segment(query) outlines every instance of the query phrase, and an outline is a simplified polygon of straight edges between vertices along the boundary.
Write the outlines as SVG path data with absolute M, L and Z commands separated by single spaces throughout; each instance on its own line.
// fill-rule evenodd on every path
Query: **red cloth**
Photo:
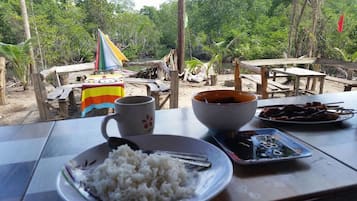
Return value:
M 344 15 L 342 14 L 339 19 L 338 23 L 338 27 L 337 28 L 338 32 L 342 32 L 343 31 L 344 19 Z

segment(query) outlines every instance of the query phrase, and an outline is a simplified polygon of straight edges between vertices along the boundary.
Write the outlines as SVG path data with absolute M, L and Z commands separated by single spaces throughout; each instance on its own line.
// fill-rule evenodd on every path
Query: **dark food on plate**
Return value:
M 267 159 L 284 158 L 298 155 L 298 153 L 289 147 L 284 144 L 277 135 L 260 135 L 253 131 L 242 131 L 235 135 L 229 137 L 225 137 L 222 142 L 242 160 L 252 160 Z
M 328 111 L 328 107 L 320 102 L 309 102 L 305 104 L 292 104 L 283 106 L 271 107 L 266 107 L 260 112 L 259 117 L 266 118 L 272 120 L 295 121 L 326 121 L 335 120 L 339 118 L 339 114 L 335 112 Z

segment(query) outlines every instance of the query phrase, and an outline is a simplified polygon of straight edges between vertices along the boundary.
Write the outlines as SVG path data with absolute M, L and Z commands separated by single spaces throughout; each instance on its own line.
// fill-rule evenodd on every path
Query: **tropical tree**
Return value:
M 215 73 L 219 73 L 221 70 L 223 66 L 223 60 L 226 56 L 230 56 L 232 52 L 230 48 L 234 43 L 236 39 L 236 37 L 229 42 L 227 44 L 226 41 L 215 42 L 214 41 L 212 45 L 208 46 L 204 46 L 203 49 L 207 51 L 211 54 L 211 58 L 208 64 L 209 69 L 210 68 L 213 68 Z
M 8 44 L 0 42 L 0 55 L 4 56 L 6 59 L 10 61 L 11 65 L 11 69 L 13 72 L 16 78 L 19 79 L 25 91 L 28 87 L 28 80 L 27 71 L 31 62 L 31 58 L 29 54 L 31 39 L 30 39 L 23 42 L 21 43 L 16 45 L 10 44 Z
M 0 1 L 0 41 L 5 42 L 11 44 L 15 44 L 19 42 L 20 41 L 24 41 L 25 39 L 23 29 L 22 19 L 19 10 L 20 10 L 19 5 L 19 1 L 17 0 L 9 0 L 7 1 Z
M 80 7 L 76 6 L 69 2 L 67 3 L 60 3 L 53 1 L 42 1 L 34 5 L 35 14 L 31 18 L 32 23 L 36 23 L 38 32 L 37 36 L 41 43 L 41 47 L 38 46 L 38 43 L 34 43 L 36 51 L 36 55 L 39 55 L 39 48 L 41 48 L 45 61 L 45 67 L 50 66 L 86 62 L 94 60 L 95 40 L 87 30 L 85 25 L 86 15 Z
M 116 17 L 115 24 L 113 24 L 117 29 L 115 33 L 111 35 L 111 39 L 118 45 L 129 58 L 145 57 L 155 55 L 157 50 L 159 47 L 160 33 L 157 29 L 156 25 L 146 16 L 133 13 L 121 13 Z

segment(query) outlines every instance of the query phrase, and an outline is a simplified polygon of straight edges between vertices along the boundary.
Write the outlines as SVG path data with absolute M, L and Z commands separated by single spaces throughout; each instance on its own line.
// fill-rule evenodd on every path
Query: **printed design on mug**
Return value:
M 153 117 L 147 114 L 145 119 L 143 121 L 142 119 L 144 129 L 146 130 L 150 130 L 153 129 Z

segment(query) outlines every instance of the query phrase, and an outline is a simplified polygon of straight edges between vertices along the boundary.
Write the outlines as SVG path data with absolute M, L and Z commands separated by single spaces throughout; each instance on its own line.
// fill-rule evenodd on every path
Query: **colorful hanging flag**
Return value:
M 120 50 L 109 38 L 109 37 L 102 32 L 98 29 L 98 35 L 97 48 L 96 55 L 95 70 L 98 71 L 103 71 L 116 70 L 121 68 L 122 66 L 122 62 L 127 61 L 129 60 L 126 57 Z
M 338 22 L 338 27 L 337 28 L 338 32 L 342 32 L 343 31 L 344 19 L 344 14 L 342 14 L 339 19 Z

